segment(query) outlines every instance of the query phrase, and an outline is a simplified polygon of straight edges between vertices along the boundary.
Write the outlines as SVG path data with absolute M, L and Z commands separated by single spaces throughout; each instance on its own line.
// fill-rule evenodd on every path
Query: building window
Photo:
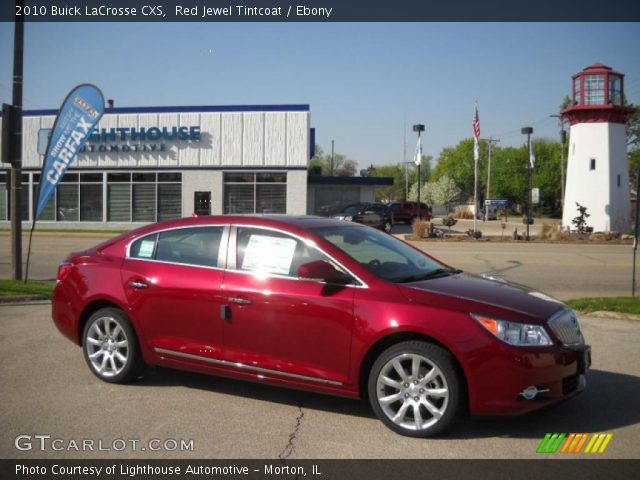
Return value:
M 56 196 L 55 194 L 50 197 L 41 214 L 38 220 L 41 221 L 55 221 L 56 213 Z M 38 197 L 38 192 L 40 177 L 40 173 L 33 173 L 33 185 L 32 189 L 33 207 L 33 215 L 37 214 L 36 213 Z
M 594 75 L 586 75 L 584 78 L 584 105 L 602 105 L 605 103 L 604 92 L 605 94 L 604 75 L 602 74 L 598 74 Z
M 613 104 L 618 106 L 622 105 L 622 91 L 621 84 L 622 86 L 621 77 L 613 75 L 609 75 L 609 102 Z
M 319 186 L 315 188 L 313 213 L 317 215 L 332 215 L 340 212 L 349 205 L 360 203 L 360 189 L 356 188 L 339 186 Z
M 286 172 L 225 172 L 224 177 L 224 214 L 286 213 Z
M 581 77 L 576 77 L 574 80 L 574 104 L 580 104 L 581 102 Z
M 595 170 L 596 166 L 596 160 L 595 158 L 591 158 L 590 161 L 590 170 Z
M 86 221 L 103 222 L 103 173 L 80 173 L 80 221 Z
M 107 221 L 127 222 L 131 222 L 131 172 L 125 173 L 107 173 Z
M 621 187 L 621 176 L 619 173 L 617 176 L 617 187 Z
M 56 188 L 56 221 L 79 221 L 79 187 L 78 183 L 79 177 L 77 173 L 66 173 Z

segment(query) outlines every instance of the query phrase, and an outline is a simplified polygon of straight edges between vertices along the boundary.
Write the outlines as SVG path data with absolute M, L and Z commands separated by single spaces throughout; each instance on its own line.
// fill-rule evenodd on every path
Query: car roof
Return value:
M 291 226 L 306 230 L 311 228 L 353 225 L 337 219 L 326 217 L 307 215 L 265 214 L 261 215 L 220 215 L 188 217 L 161 222 L 149 225 L 142 228 L 153 231 L 171 228 L 206 225 L 225 224 L 249 224 L 257 226 L 267 226 L 276 227 Z

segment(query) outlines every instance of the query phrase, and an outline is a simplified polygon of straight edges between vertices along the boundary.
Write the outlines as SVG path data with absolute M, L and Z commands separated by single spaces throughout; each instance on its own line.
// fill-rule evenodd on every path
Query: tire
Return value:
M 124 383 L 135 379 L 142 373 L 144 366 L 136 335 L 127 316 L 120 310 L 116 308 L 104 308 L 95 312 L 88 320 L 83 330 L 82 342 L 84 357 L 92 373 L 105 382 L 114 383 Z
M 388 220 L 384 222 L 382 228 L 386 233 L 390 233 L 392 229 L 392 225 L 391 221 Z
M 460 414 L 462 402 L 462 384 L 452 355 L 446 350 L 436 345 L 420 341 L 408 341 L 394 345 L 383 352 L 374 363 L 370 372 L 368 382 L 368 396 L 374 413 L 388 428 L 402 435 L 422 438 L 434 436 L 441 433 L 451 426 Z M 402 370 L 403 376 L 397 368 Z

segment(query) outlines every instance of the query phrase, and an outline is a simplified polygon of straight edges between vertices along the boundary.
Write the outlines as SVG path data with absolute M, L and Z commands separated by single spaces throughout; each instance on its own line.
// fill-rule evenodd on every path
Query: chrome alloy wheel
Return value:
M 130 352 L 129 343 L 127 336 L 118 319 L 108 316 L 103 316 L 94 320 L 92 324 L 87 331 L 85 340 L 87 351 L 87 356 L 92 367 L 100 377 L 113 377 L 119 374 L 126 367 Z
M 406 353 L 394 357 L 383 366 L 377 378 L 377 401 L 385 415 L 393 422 L 404 429 L 420 431 L 430 428 L 440 420 L 446 411 L 449 401 L 449 390 L 445 376 L 437 365 L 422 355 Z

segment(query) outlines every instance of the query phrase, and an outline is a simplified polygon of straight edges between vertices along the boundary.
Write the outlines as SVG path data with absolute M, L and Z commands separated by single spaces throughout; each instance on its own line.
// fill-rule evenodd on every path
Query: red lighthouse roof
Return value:
M 572 104 L 560 113 L 569 120 L 571 125 L 582 123 L 604 122 L 625 123 L 632 109 L 624 106 L 624 91 L 623 86 L 624 74 L 614 71 L 611 67 L 601 63 L 594 63 L 572 77 Z

